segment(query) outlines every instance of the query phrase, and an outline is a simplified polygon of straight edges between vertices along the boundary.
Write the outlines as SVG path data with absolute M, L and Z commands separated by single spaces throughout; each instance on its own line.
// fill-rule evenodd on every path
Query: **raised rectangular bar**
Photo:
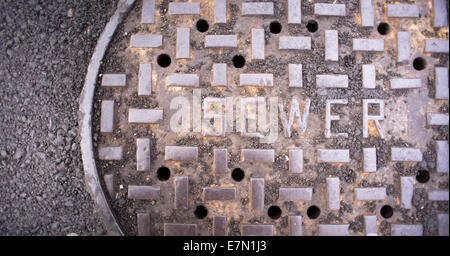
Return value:
M 318 163 L 324 162 L 339 163 L 346 163 L 350 162 L 349 150 L 347 149 L 318 149 L 317 152 Z
M 273 2 L 246 2 L 242 3 L 242 16 L 257 15 L 273 15 L 274 13 L 274 6 Z
M 292 36 L 281 36 L 279 39 L 279 49 L 282 50 L 310 50 L 311 48 L 311 39 L 310 37 Z
M 189 180 L 188 176 L 176 176 L 175 179 L 175 209 L 188 209 L 189 185 Z
M 152 94 L 152 67 L 151 63 L 143 63 L 145 64 L 140 64 L 139 69 L 139 76 L 138 95 L 141 96 L 147 96 Z
M 397 55 L 397 62 L 409 62 L 410 56 L 410 47 L 411 49 L 410 42 L 410 32 L 406 31 L 400 31 L 398 32 L 397 33 L 397 46 L 398 50 Z
M 449 236 L 449 214 L 438 214 L 438 232 L 439 236 Z
M 434 0 L 433 3 L 433 7 L 434 27 L 444 27 L 448 25 L 448 17 L 447 2 L 449 1 L 443 0 Z
M 384 50 L 384 40 L 382 39 L 369 39 L 353 38 L 353 51 L 374 51 L 383 52 Z
M 206 35 L 205 38 L 205 47 L 209 48 L 213 47 L 218 48 L 224 48 L 229 47 L 236 48 L 237 46 L 237 36 L 235 35 Z
M 430 39 L 428 40 L 426 40 L 425 51 L 425 52 L 438 53 L 449 53 L 449 40 Z
M 100 131 L 103 133 L 109 133 L 113 132 L 114 120 L 114 101 L 112 100 L 102 100 L 101 111 Z
M 100 146 L 98 155 L 100 160 L 122 160 L 123 151 L 123 147 L 121 146 L 117 146 L 115 147 L 101 147 Z
M 302 64 L 290 64 L 288 65 L 289 69 L 289 87 L 294 87 L 299 88 L 303 87 L 302 76 Z
M 224 63 L 217 63 L 213 64 L 213 86 L 227 86 L 227 65 Z
M 443 190 L 433 190 L 428 192 L 428 200 L 433 201 L 449 201 L 449 191 Z
M 449 116 L 448 114 L 438 113 L 427 113 L 427 124 L 430 126 L 448 126 L 449 124 Z
M 240 74 L 240 82 L 239 86 L 254 86 L 269 87 L 273 87 L 273 74 L 267 74 L 263 73 L 255 74 L 251 73 L 253 74 Z
M 255 224 L 243 224 L 242 227 L 242 236 L 273 236 L 273 233 L 274 229 L 273 225 Z
M 360 8 L 361 12 L 362 26 L 365 27 L 373 27 L 374 25 L 374 9 L 372 4 L 372 0 L 360 0 Z
M 169 6 L 168 13 L 170 15 L 199 15 L 200 13 L 200 3 L 198 2 L 169 2 Z
M 364 216 L 365 230 L 366 236 L 376 236 L 378 235 L 377 220 L 376 215 L 373 215 L 369 216 Z
M 126 85 L 126 75 L 124 74 L 103 74 L 102 76 L 102 80 L 101 84 L 102 86 L 115 87 L 122 87 Z
M 324 75 L 316 75 L 316 86 L 319 88 L 348 88 L 348 76 L 346 75 L 322 74 Z
M 138 213 L 137 216 L 137 220 L 138 236 L 150 236 L 151 227 L 150 218 L 150 214 L 146 213 Z
M 163 37 L 162 35 L 154 35 L 140 34 L 136 34 L 131 36 L 130 45 L 133 48 L 157 48 L 162 47 L 162 43 Z
M 325 33 L 325 60 L 332 61 L 338 61 L 339 54 L 338 35 L 338 31 L 336 30 L 326 30 Z
M 413 225 L 395 224 L 391 224 L 391 236 L 422 236 L 423 234 L 423 226 L 421 225 Z
M 205 201 L 212 200 L 221 200 L 219 201 L 228 200 L 236 200 L 236 188 L 234 187 L 205 187 L 207 188 L 203 188 L 204 196 Z
M 129 185 L 128 188 L 128 198 L 130 199 L 145 200 L 159 200 L 160 198 L 160 187 L 158 186 L 149 186 L 133 185 Z
M 349 224 L 319 224 L 318 227 L 318 236 L 348 236 L 350 235 L 348 230 L 349 228 Z
M 423 158 L 423 155 L 420 149 L 416 148 L 402 148 L 392 147 L 391 150 L 391 161 L 410 162 L 421 162 Z
M 289 224 L 289 236 L 302 236 L 302 216 L 289 216 L 288 220 Z
M 411 209 L 412 207 L 412 200 L 414 192 L 414 178 L 412 177 L 401 177 L 401 207 L 405 209 Z
M 227 217 L 222 215 L 215 215 L 213 218 L 213 235 L 216 236 L 226 236 L 227 234 Z
M 227 149 L 214 149 L 214 164 L 213 162 L 214 168 L 214 172 L 219 173 L 225 173 L 228 171 L 227 158 Z
M 155 0 L 143 0 L 142 9 L 141 23 L 148 24 L 153 24 L 155 21 L 154 16 L 155 18 L 154 12 L 155 14 Z
M 315 3 L 314 6 L 314 14 L 320 16 L 345 16 L 346 14 L 346 9 L 345 4 L 333 4 L 319 3 Z
M 264 33 L 265 35 L 264 29 L 252 28 L 251 32 L 252 34 L 252 52 L 251 50 L 252 55 L 251 56 L 252 60 L 263 60 L 265 57 L 265 42 Z
M 196 147 L 180 146 L 166 146 L 165 149 L 165 160 L 168 161 L 197 161 L 198 157 L 198 148 Z
M 355 188 L 355 200 L 359 201 L 370 200 L 385 200 L 386 198 L 386 188 L 382 187 L 373 187 L 371 188 Z
M 436 99 L 444 99 L 448 100 L 449 98 L 449 83 L 448 68 L 446 67 L 435 67 L 435 85 L 436 89 L 435 96 Z
M 129 120 L 128 118 L 129 123 L 151 124 L 157 123 L 162 120 L 163 120 L 163 110 L 153 109 L 136 109 L 130 108 L 129 111 Z
M 274 150 L 272 149 L 242 149 L 243 157 L 243 161 L 246 162 L 274 162 Z
M 227 19 L 227 0 L 214 0 L 214 23 L 218 23 L 216 24 L 222 23 L 226 23 Z
M 422 82 L 420 78 L 411 78 L 413 79 L 407 78 L 394 78 L 390 79 L 390 88 L 393 89 L 408 89 L 421 88 L 422 86 Z
M 334 177 L 332 178 L 326 178 L 327 188 L 327 197 L 328 209 L 331 210 L 339 210 L 340 208 L 340 183 L 339 178 Z
M 190 58 L 190 28 L 177 28 L 176 49 L 176 59 L 186 59 Z
M 442 173 L 449 173 L 449 145 L 448 141 L 436 141 L 436 168 L 437 172 Z
M 262 178 L 251 178 L 251 201 L 252 209 L 255 210 L 264 210 L 264 179 Z
M 138 138 L 137 141 L 137 151 L 136 155 L 137 159 L 137 170 L 140 171 L 150 171 L 150 139 L 146 138 Z
M 365 148 L 363 149 L 363 153 L 364 161 L 363 159 L 364 165 L 364 172 L 376 172 L 377 170 L 377 165 L 376 148 Z
M 301 0 L 288 0 L 288 24 L 301 24 Z
M 307 201 L 311 200 L 312 196 L 312 188 L 280 188 L 279 191 L 279 199 L 283 201 Z
M 114 175 L 112 174 L 105 174 L 104 176 L 104 180 L 108 194 L 111 199 L 115 199 L 114 179 Z
M 301 149 L 289 149 L 289 171 L 292 173 L 302 173 L 303 171 L 303 150 Z
M 166 86 L 170 86 L 191 87 L 199 87 L 200 82 L 200 78 L 198 74 L 185 74 L 171 73 L 166 76 Z
M 164 236 L 197 236 L 197 224 L 188 224 L 168 223 L 164 223 Z
M 419 6 L 414 4 L 388 4 L 387 9 L 388 17 L 412 17 L 414 18 L 419 17 Z
M 362 74 L 363 84 L 363 88 L 370 89 L 375 89 L 376 87 L 376 76 L 375 65 L 371 64 L 364 64 L 362 67 Z

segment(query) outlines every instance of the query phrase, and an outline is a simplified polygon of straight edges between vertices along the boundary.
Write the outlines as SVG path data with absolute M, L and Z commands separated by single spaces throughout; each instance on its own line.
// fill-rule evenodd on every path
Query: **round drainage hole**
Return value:
M 196 27 L 199 32 L 205 32 L 209 29 L 209 25 L 207 21 L 203 19 L 199 19 L 196 24 Z
M 416 180 L 420 183 L 425 183 L 429 181 L 430 177 L 430 175 L 428 171 L 424 170 L 419 170 L 416 176 Z
M 245 175 L 243 170 L 239 168 L 235 168 L 232 172 L 231 175 L 233 180 L 238 181 L 236 182 L 242 181 Z
M 245 64 L 245 60 L 243 56 L 239 55 L 235 55 L 232 60 L 233 64 L 235 68 L 242 68 Z
M 413 62 L 413 66 L 415 70 L 421 70 L 425 69 L 426 65 L 426 61 L 425 59 L 421 57 L 416 57 L 418 58 L 415 58 Z
M 388 218 L 392 217 L 394 211 L 392 207 L 388 205 L 385 205 L 381 208 L 380 213 L 382 217 L 387 219 Z
M 378 25 L 377 29 L 379 33 L 379 34 L 383 35 L 387 35 L 390 31 L 390 27 L 388 23 L 382 22 Z
M 157 178 L 161 181 L 165 181 L 169 179 L 170 177 L 170 172 L 169 168 L 168 168 L 164 166 L 163 166 L 157 169 Z
M 271 206 L 270 208 L 269 206 L 268 212 L 268 216 L 273 219 L 277 219 L 281 217 L 282 212 L 280 208 L 277 206 Z
M 312 33 L 316 32 L 317 31 L 319 26 L 317 22 L 313 20 L 312 20 L 308 21 L 308 22 L 306 26 L 308 31 Z
M 169 55 L 165 54 L 162 54 L 157 57 L 157 62 L 159 66 L 164 67 L 164 68 L 169 66 L 171 63 L 171 59 Z
M 194 212 L 194 214 L 198 219 L 202 219 L 206 217 L 208 213 L 208 211 L 206 207 L 202 205 L 198 205 L 200 206 L 197 206 Z
M 269 26 L 270 32 L 274 34 L 278 34 L 280 33 L 282 29 L 282 25 L 277 21 L 272 21 L 274 22 L 271 22 Z
M 320 209 L 316 206 L 310 206 L 307 210 L 307 216 L 311 219 L 315 219 L 319 217 L 320 213 Z

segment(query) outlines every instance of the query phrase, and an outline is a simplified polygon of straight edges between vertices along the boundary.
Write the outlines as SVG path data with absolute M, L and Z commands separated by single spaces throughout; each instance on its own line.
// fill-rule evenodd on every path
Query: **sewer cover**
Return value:
M 92 68 L 93 59 L 89 72 L 95 73 L 92 118 L 92 147 L 83 148 L 83 156 L 92 148 L 95 161 L 93 170 L 84 156 L 86 178 L 94 198 L 109 218 L 105 222 L 114 223 L 114 232 L 129 235 L 282 235 L 448 235 L 448 191 L 449 187 L 448 130 L 448 2 L 444 0 L 424 1 L 395 1 L 363 0 L 359 1 L 303 0 L 249 2 L 235 0 L 191 1 L 129 0 L 120 2 L 118 9 L 103 33 L 114 33 L 96 72 Z M 98 48 L 107 46 L 100 39 Z M 96 181 L 102 190 L 92 187 Z

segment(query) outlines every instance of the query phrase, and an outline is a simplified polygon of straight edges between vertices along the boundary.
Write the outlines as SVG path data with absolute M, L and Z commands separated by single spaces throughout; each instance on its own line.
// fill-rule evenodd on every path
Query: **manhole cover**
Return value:
M 118 10 L 106 28 L 90 67 L 85 86 L 94 86 L 91 132 L 88 117 L 82 114 L 83 139 L 83 153 L 87 181 L 110 231 L 130 235 L 439 235 L 448 234 L 448 124 L 448 2 L 444 0 L 424 1 L 386 1 L 372 0 L 350 1 L 270 1 L 252 2 L 232 0 L 186 2 L 180 1 L 120 1 Z M 102 60 L 101 49 L 107 49 Z M 115 31 L 107 47 L 109 36 Z M 83 97 L 89 94 L 86 88 Z

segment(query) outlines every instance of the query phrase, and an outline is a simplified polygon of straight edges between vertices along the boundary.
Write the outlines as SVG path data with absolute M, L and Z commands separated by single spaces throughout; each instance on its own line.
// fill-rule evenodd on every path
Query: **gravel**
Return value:
M 0 96 L 0 127 L 0 235 L 103 235 L 106 231 L 94 211 L 93 203 L 85 188 L 78 134 L 78 101 L 89 61 L 97 40 L 107 21 L 114 11 L 117 1 L 103 0 L 64 0 L 44 1 L 32 0 L 26 1 L 0 0 Z

